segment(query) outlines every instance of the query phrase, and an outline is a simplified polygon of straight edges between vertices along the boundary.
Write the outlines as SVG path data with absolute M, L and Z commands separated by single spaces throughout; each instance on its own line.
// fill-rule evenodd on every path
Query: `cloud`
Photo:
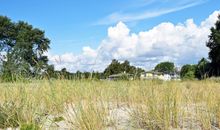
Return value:
M 60 69 L 66 67 L 70 71 L 74 72 L 78 70 L 83 71 L 103 71 L 106 66 L 110 63 L 112 59 L 117 59 L 121 61 L 125 60 L 129 60 L 132 65 L 138 66 L 148 70 L 155 66 L 158 63 L 164 61 L 170 61 L 174 62 L 178 66 L 185 64 L 195 63 L 203 57 L 207 57 L 208 52 L 208 48 L 206 46 L 206 42 L 210 33 L 210 29 L 214 24 L 220 11 L 214 11 L 208 18 L 203 21 L 198 25 L 194 23 L 193 19 L 188 19 L 183 23 L 175 24 L 168 22 L 164 22 L 156 26 L 149 30 L 136 33 L 132 33 L 125 23 L 121 22 L 114 26 L 108 28 L 108 36 L 102 41 L 97 49 L 93 49 L 89 47 L 84 47 L 82 53 L 78 55 L 74 55 L 73 53 L 68 53 L 61 55 L 54 55 L 49 53 L 47 54 L 51 63 L 54 64 L 56 69 Z
M 129 11 L 126 13 L 122 12 L 116 12 L 109 15 L 99 20 L 94 24 L 97 25 L 107 25 L 116 23 L 120 21 L 125 22 L 129 22 L 142 20 L 146 19 L 160 16 L 166 14 L 178 11 L 195 6 L 203 3 L 207 1 L 205 0 L 190 0 L 192 1 L 187 0 L 179 1 L 172 0 L 168 2 L 167 1 L 167 5 L 172 4 L 170 3 L 175 3 L 175 6 L 169 7 L 155 10 L 149 9 L 151 7 L 148 7 L 148 10 L 144 9 L 146 10 L 140 12 L 136 12 L 134 13 Z M 150 0 L 152 1 L 145 1 L 145 3 L 141 2 L 142 4 L 137 7 L 142 7 L 150 4 L 154 3 L 159 5 L 164 3 L 163 1 L 160 3 L 156 3 L 156 1 L 154 0 Z M 145 4 L 146 2 L 146 5 Z

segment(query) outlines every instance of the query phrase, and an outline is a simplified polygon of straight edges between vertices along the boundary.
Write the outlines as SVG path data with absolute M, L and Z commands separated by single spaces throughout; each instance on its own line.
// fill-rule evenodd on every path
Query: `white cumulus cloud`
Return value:
M 78 70 L 83 71 L 102 71 L 110 63 L 112 59 L 117 59 L 121 61 L 128 60 L 132 63 L 130 64 L 141 67 L 145 69 L 150 69 L 160 62 L 165 61 L 170 61 L 175 62 L 176 65 L 180 66 L 184 64 L 191 63 L 196 63 L 199 59 L 203 57 L 207 57 L 208 52 L 208 48 L 206 46 L 206 42 L 210 33 L 210 29 L 214 24 L 220 11 L 214 11 L 208 18 L 203 21 L 198 25 L 194 23 L 193 19 L 187 19 L 184 23 L 174 24 L 169 22 L 165 22 L 158 25 L 149 30 L 144 31 L 137 33 L 132 33 L 130 29 L 123 22 L 119 22 L 116 26 L 109 27 L 108 32 L 108 36 L 102 41 L 97 49 L 93 49 L 88 46 L 83 48 L 82 54 L 76 55 L 72 53 L 68 53 L 61 55 L 55 55 L 48 53 L 50 63 L 54 64 L 56 69 L 60 69 L 66 67 L 70 71 L 74 72 Z

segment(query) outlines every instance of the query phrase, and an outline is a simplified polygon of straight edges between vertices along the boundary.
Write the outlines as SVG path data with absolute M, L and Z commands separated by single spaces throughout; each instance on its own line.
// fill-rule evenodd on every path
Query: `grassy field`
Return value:
M 160 129 L 164 130 L 189 129 L 195 130 L 196 129 L 207 130 L 211 129 L 215 130 L 219 129 L 220 123 L 220 82 L 211 80 L 201 81 L 174 81 L 170 82 L 156 81 L 92 81 L 85 80 L 79 81 L 57 80 L 44 80 L 40 81 L 33 81 L 26 83 L 19 82 L 15 83 L 0 83 L 0 129 L 11 128 L 18 128 L 22 130 L 47 129 L 62 129 L 85 130 L 128 130 L 145 129 L 149 130 Z

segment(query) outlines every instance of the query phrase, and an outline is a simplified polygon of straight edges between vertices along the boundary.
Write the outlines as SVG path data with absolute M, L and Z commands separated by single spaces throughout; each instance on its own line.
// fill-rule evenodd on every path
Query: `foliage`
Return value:
M 209 70 L 210 72 L 210 66 L 211 68 L 209 61 L 207 59 L 203 58 L 198 62 L 198 63 L 196 67 L 196 69 L 195 76 L 199 79 L 204 79 L 209 77 L 210 73 Z
M 140 77 L 141 72 L 144 72 L 144 70 L 140 68 L 136 68 L 136 67 L 130 65 L 129 61 L 127 61 L 127 60 L 122 63 L 116 60 L 112 60 L 112 63 L 103 71 L 105 72 L 94 72 L 96 71 L 90 72 L 83 72 L 77 71 L 74 73 L 69 72 L 66 68 L 64 68 L 59 71 L 57 71 L 55 70 L 53 65 L 48 65 L 48 67 L 44 73 L 43 72 L 43 77 L 49 79 L 53 78 L 56 79 L 67 79 L 72 80 L 72 79 L 76 80 L 87 79 L 102 79 L 106 78 L 110 75 L 123 73 L 125 72 L 131 74 L 132 74 L 136 77 Z M 124 77 L 123 77 L 123 79 L 128 79 Z
M 131 66 L 129 61 L 126 60 L 122 63 L 121 64 L 118 60 L 114 59 L 113 59 L 111 63 L 104 71 L 105 78 L 106 77 L 107 77 L 114 74 L 125 73 L 132 74 L 136 77 L 139 77 L 140 73 L 143 72 L 144 72 L 144 70 L 140 68 L 136 68 L 135 66 Z
M 210 49 L 209 56 L 210 61 L 211 59 L 210 70 L 211 68 L 210 72 L 211 76 L 220 76 L 220 16 L 219 14 L 217 22 L 215 23 L 215 27 L 212 27 L 211 30 L 211 34 L 209 35 L 209 39 L 207 43 L 207 47 Z
M 49 65 L 47 69 L 42 75 L 43 78 L 50 79 L 63 79 L 74 80 L 89 79 L 100 79 L 104 77 L 103 74 L 104 73 L 98 72 L 94 72 L 96 71 L 90 72 L 82 72 L 78 71 L 74 73 L 69 72 L 66 68 L 64 68 L 59 71 L 55 70 L 53 65 Z
M 195 78 L 196 66 L 197 65 L 192 65 L 186 64 L 188 65 L 185 65 L 181 68 L 180 75 L 182 79 L 194 79 Z
M 156 66 L 154 70 L 160 72 L 167 73 L 171 73 L 175 71 L 175 70 L 174 66 L 175 68 L 174 63 L 170 62 L 162 62 L 157 65 Z
M 121 69 L 121 65 L 120 62 L 115 59 L 113 59 L 111 63 L 104 71 L 104 73 L 106 77 L 110 75 L 115 74 L 121 73 L 124 71 Z
M 48 57 L 43 55 L 49 48 L 49 43 L 50 43 L 49 39 L 44 36 L 44 31 L 41 30 L 37 28 L 35 28 L 27 23 L 22 21 L 16 22 L 18 23 L 13 22 L 7 17 L 0 16 L 0 53 L 6 53 L 6 58 L 3 62 L 3 77 L 9 77 L 8 80 L 14 80 L 13 76 L 16 75 L 27 77 L 34 76 L 36 76 L 42 73 L 47 67 L 48 58 L 46 58 Z

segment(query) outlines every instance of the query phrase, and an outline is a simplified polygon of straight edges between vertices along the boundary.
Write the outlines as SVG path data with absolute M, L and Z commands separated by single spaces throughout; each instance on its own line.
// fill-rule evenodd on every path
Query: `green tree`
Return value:
M 84 74 L 83 74 L 85 79 L 87 79 L 91 78 L 91 73 L 89 72 L 84 72 Z
M 82 72 L 78 71 L 75 73 L 75 79 L 79 79 L 77 80 L 82 79 Z
M 56 71 L 55 73 L 54 65 L 48 65 L 47 69 L 44 75 L 48 78 L 57 78 Z
M 122 72 L 121 67 L 121 65 L 119 61 L 115 59 L 113 59 L 111 63 L 104 71 L 105 76 L 108 77 L 109 75 L 121 73 Z
M 195 78 L 196 66 L 197 65 L 192 65 L 186 64 L 188 65 L 185 65 L 181 68 L 180 75 L 182 79 L 190 79 L 191 80 Z
M 131 71 L 131 69 L 130 62 L 127 60 L 125 60 L 121 65 L 121 71 L 126 72 L 127 73 Z
M 130 62 L 127 60 L 126 60 L 122 63 L 121 64 L 118 60 L 114 59 L 113 59 L 111 63 L 104 71 L 104 76 L 107 77 L 110 75 L 122 73 L 133 74 L 135 78 L 139 77 L 141 72 L 144 72 L 144 70 L 140 68 L 130 65 Z
M 202 58 L 198 63 L 197 67 L 196 65 L 196 70 L 195 74 L 198 79 L 204 79 L 208 77 L 209 77 L 210 69 L 210 64 L 208 60 L 204 58 Z
M 210 50 L 209 54 L 209 58 L 211 61 L 211 65 L 210 69 L 211 69 L 210 71 L 211 75 L 216 76 L 220 76 L 220 16 L 219 14 L 217 22 L 215 23 L 215 27 L 212 27 L 211 30 L 211 34 L 209 35 L 209 39 L 207 43 L 207 46 Z
M 157 65 L 156 66 L 154 70 L 160 72 L 167 73 L 171 73 L 175 71 L 175 68 L 174 63 L 170 62 L 162 62 Z
M 50 42 L 49 39 L 45 37 L 44 31 L 38 30 L 40 29 L 35 28 L 27 23 L 22 21 L 16 22 L 18 23 L 13 22 L 7 17 L 0 16 L 0 53 L 6 53 L 6 60 L 3 61 L 3 75 L 13 77 L 13 75 L 26 75 L 31 76 L 29 75 L 35 76 L 42 73 L 42 72 L 46 70 L 48 63 L 47 65 L 48 60 L 47 56 L 42 55 L 49 49 L 49 46 Z

